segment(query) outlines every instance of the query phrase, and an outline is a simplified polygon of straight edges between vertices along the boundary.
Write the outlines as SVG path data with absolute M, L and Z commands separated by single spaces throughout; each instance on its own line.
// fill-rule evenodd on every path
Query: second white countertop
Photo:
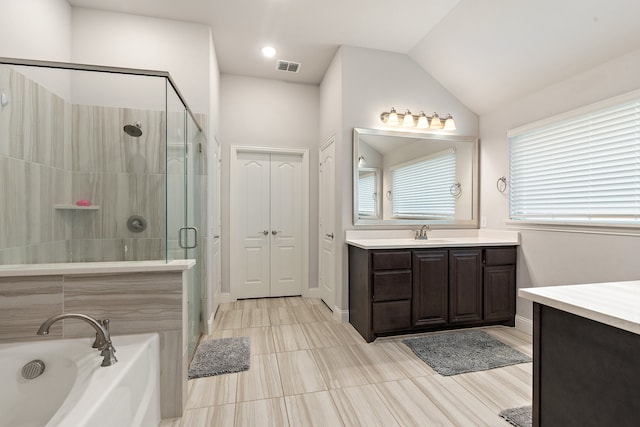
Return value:
M 628 281 L 626 282 L 614 282 L 587 284 L 555 286 L 520 289 L 518 295 L 525 299 L 605 324 L 635 333 L 640 335 L 640 281 Z

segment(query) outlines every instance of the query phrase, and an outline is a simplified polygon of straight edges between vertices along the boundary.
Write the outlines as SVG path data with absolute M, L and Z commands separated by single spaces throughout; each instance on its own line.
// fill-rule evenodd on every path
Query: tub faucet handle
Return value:
M 96 332 L 96 336 L 95 340 L 92 345 L 92 348 L 101 349 L 110 342 L 109 319 L 102 320 L 98 320 L 98 323 L 100 323 L 106 333 L 102 334 Z
M 101 354 L 103 358 L 101 365 L 102 367 L 111 366 L 118 362 L 115 356 L 116 351 L 110 340 L 102 349 Z

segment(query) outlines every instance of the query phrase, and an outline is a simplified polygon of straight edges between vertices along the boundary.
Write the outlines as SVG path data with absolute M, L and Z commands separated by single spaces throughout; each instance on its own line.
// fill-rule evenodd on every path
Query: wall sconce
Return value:
M 397 113 L 393 106 L 390 111 L 381 113 L 380 117 L 381 121 L 387 125 L 392 126 L 415 127 L 425 129 L 439 129 L 449 131 L 456 130 L 455 122 L 451 114 L 449 114 L 442 120 L 435 111 L 432 116 L 427 116 L 422 110 L 419 115 L 414 115 L 407 109 L 405 113 Z
M 366 161 L 364 157 L 361 154 L 358 158 L 358 165 L 360 169 L 366 165 Z

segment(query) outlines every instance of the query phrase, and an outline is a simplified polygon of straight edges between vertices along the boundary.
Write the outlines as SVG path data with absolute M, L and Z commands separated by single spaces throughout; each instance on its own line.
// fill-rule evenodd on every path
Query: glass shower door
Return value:
M 193 356 L 200 334 L 200 275 L 201 263 L 199 258 L 198 231 L 195 226 L 194 205 L 196 199 L 194 195 L 194 156 L 192 152 L 194 148 L 193 138 L 199 132 L 195 124 L 171 86 L 167 81 L 167 116 L 166 120 L 167 136 L 167 180 L 166 193 L 167 225 L 166 229 L 167 237 L 167 260 L 188 259 L 196 259 L 196 267 L 187 271 L 188 278 L 187 301 L 187 338 L 189 357 Z

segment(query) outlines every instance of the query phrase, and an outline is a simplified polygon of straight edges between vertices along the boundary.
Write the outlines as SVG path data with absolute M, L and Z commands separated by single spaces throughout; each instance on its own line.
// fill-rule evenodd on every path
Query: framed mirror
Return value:
M 478 226 L 478 139 L 473 137 L 355 128 L 353 136 L 353 212 L 355 225 L 450 225 L 461 227 L 474 228 Z

